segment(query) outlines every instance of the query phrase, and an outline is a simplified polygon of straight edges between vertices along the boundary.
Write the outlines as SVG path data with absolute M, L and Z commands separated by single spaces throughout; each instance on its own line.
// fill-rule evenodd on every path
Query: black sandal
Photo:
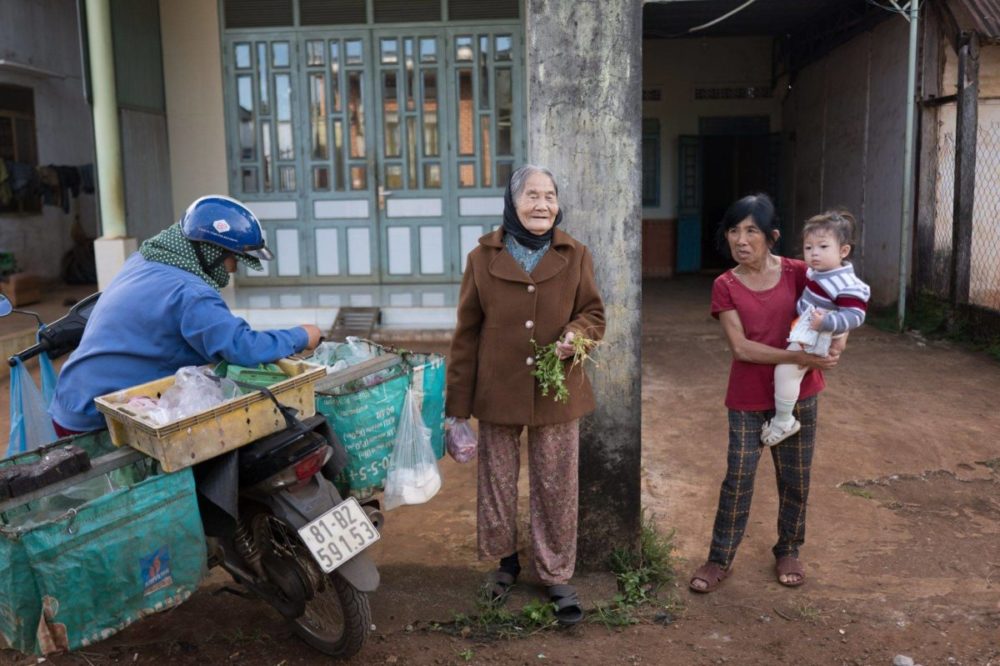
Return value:
M 491 603 L 498 604 L 502 604 L 506 602 L 516 581 L 516 576 L 507 571 L 501 569 L 491 573 L 487 582 Z
M 584 617 L 584 612 L 574 586 L 566 584 L 548 586 L 547 591 L 550 600 L 555 606 L 555 616 L 560 625 L 569 626 L 579 623 Z

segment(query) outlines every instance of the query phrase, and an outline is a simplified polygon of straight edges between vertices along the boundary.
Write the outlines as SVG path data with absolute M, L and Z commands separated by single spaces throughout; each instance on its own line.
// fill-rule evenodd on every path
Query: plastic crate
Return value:
M 106 418 L 113 443 L 118 446 L 127 444 L 158 460 L 165 471 L 172 472 L 217 456 L 285 428 L 285 420 L 271 400 L 259 390 L 227 401 L 213 408 L 162 426 L 155 426 L 141 419 L 124 407 L 132 397 L 143 396 L 159 398 L 174 382 L 174 375 L 165 378 L 96 398 L 95 403 Z M 276 362 L 288 378 L 271 386 L 270 390 L 280 403 L 296 409 L 300 418 L 315 415 L 315 383 L 327 375 L 324 367 L 298 360 L 284 359 Z

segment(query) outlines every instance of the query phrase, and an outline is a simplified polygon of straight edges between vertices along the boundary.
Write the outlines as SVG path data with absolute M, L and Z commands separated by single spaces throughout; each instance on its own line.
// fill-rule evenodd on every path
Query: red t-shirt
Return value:
M 796 302 L 807 282 L 806 274 L 807 266 L 803 261 L 781 257 L 782 275 L 774 288 L 757 292 L 751 290 L 729 271 L 716 278 L 713 285 L 711 311 L 713 317 L 718 318 L 721 311 L 735 310 L 739 316 L 747 339 L 780 349 L 787 348 L 787 338 L 796 313 Z M 725 403 L 729 409 L 744 411 L 761 411 L 774 409 L 774 365 L 745 362 L 733 358 Z M 811 370 L 806 373 L 800 386 L 799 400 L 818 394 L 826 386 L 821 371 Z

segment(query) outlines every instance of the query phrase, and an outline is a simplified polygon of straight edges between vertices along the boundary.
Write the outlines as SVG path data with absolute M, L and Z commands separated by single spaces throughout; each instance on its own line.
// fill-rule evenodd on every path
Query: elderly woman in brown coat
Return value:
M 591 253 L 584 245 L 556 227 L 562 221 L 557 184 L 550 170 L 527 164 L 513 173 L 506 192 L 502 228 L 483 236 L 468 258 L 459 296 L 458 320 L 451 348 L 447 378 L 446 414 L 458 419 L 479 418 L 479 455 L 477 505 L 478 550 L 481 559 L 499 559 L 499 568 L 491 576 L 493 598 L 503 602 L 520 571 L 517 551 L 516 514 L 521 431 L 527 426 L 531 537 L 536 573 L 556 606 L 559 622 L 573 625 L 584 617 L 575 589 L 568 584 L 575 570 L 578 492 L 578 419 L 595 408 L 593 393 L 582 367 L 567 367 L 568 402 L 561 403 L 541 394 L 533 372 L 535 364 L 533 341 L 542 346 L 558 341 L 557 352 L 564 360 L 573 355 L 572 339 L 579 334 L 598 341 L 604 333 L 604 307 L 594 279 Z

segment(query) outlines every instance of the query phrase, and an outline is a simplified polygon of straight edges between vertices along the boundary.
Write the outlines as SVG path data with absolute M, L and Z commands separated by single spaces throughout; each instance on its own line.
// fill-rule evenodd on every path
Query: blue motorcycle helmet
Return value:
M 207 243 L 217 246 L 242 258 L 250 259 L 247 263 L 259 270 L 259 260 L 273 260 L 273 255 L 265 243 L 262 226 L 256 216 L 241 202 L 223 195 L 208 195 L 195 200 L 186 210 L 180 222 L 182 235 L 189 240 Z

